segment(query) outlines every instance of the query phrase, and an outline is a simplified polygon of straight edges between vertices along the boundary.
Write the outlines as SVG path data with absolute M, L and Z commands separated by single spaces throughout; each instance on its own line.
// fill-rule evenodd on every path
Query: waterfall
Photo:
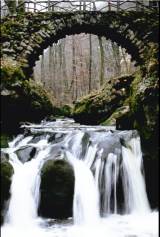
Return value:
M 36 236 L 49 237 L 73 237 L 86 236 L 104 237 L 108 235 L 111 237 L 122 237 L 134 235 L 138 237 L 149 236 L 156 237 L 157 229 L 157 222 L 152 223 L 151 227 L 145 226 L 137 229 L 133 224 L 133 220 L 140 218 L 149 222 L 152 216 L 156 220 L 157 216 L 152 214 L 147 197 L 145 185 L 142 154 L 140 142 L 140 138 L 135 131 L 119 131 L 102 126 L 82 126 L 74 123 L 73 120 L 60 120 L 53 122 L 47 122 L 43 121 L 40 125 L 24 125 L 25 131 L 24 135 L 19 135 L 10 143 L 8 148 L 2 150 L 9 155 L 9 161 L 13 167 L 14 171 L 11 187 L 11 196 L 8 209 L 5 218 L 5 222 L 2 228 L 2 237 L 17 237 L 22 236 L 22 230 L 27 228 L 25 235 L 32 237 Z M 38 210 L 40 198 L 41 169 L 46 160 L 53 159 L 57 159 L 57 154 L 59 154 L 59 159 L 65 159 L 73 168 L 75 178 L 73 204 L 73 221 L 74 225 L 70 224 L 63 226 L 63 224 L 53 225 L 53 227 L 47 228 L 46 220 L 38 216 Z M 29 148 L 29 152 L 34 148 L 36 151 L 34 156 L 25 162 L 21 160 L 21 156 L 27 154 L 22 151 Z M 119 192 L 123 195 L 124 200 L 119 200 Z M 118 187 L 120 179 L 122 183 L 122 187 Z M 72 229 L 76 226 L 81 229 Z
M 111 153 L 109 153 L 107 160 L 105 171 L 105 187 L 106 197 L 104 205 L 107 214 L 108 212 L 108 215 L 111 211 L 111 194 L 112 188 L 114 191 L 114 213 L 117 213 L 117 206 L 116 191 L 116 187 L 118 171 L 117 158 L 117 156 L 115 154 Z
M 133 138 L 129 143 L 131 148 L 127 148 L 123 146 L 122 145 L 123 165 L 123 176 L 124 184 L 125 200 L 126 212 L 134 212 L 143 213 L 148 212 L 151 210 L 150 209 L 148 201 L 146 194 L 145 185 L 144 179 L 141 170 L 142 159 L 141 152 L 139 142 L 139 138 Z
M 39 173 L 42 162 L 46 157 L 48 153 L 48 149 L 43 150 L 43 145 L 47 145 L 47 140 L 42 140 L 36 144 L 39 149 L 36 159 L 32 159 L 32 160 L 23 164 L 18 158 L 15 152 L 16 152 L 18 148 L 23 147 L 33 138 L 31 136 L 25 138 L 16 145 L 16 143 L 22 138 L 20 136 L 10 143 L 10 147 L 8 151 L 10 158 L 10 162 L 14 169 L 14 174 L 12 178 L 11 193 L 11 198 L 8 212 L 6 217 L 6 221 L 12 225 L 23 228 L 33 226 L 35 221 L 37 217 L 37 210 L 39 202 L 39 195 L 40 177 Z M 27 201 L 24 206 L 24 200 L 28 200 Z
M 83 161 L 75 159 L 70 152 L 66 152 L 67 158 L 69 161 L 73 166 L 75 174 L 75 185 L 73 210 L 74 216 L 74 220 L 75 224 L 96 224 L 98 220 L 99 216 L 98 195 L 98 191 L 96 188 L 94 178 L 92 173 L 90 169 L 85 165 Z M 90 193 L 90 195 L 88 195 L 88 190 Z

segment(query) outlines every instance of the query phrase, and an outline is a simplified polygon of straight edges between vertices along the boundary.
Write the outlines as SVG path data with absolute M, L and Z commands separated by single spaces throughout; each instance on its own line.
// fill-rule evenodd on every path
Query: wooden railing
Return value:
M 9 9 L 7 5 L 5 5 L 1 6 L 1 15 L 2 17 L 8 15 L 15 15 L 19 13 L 20 12 L 45 12 L 56 11 L 54 12 L 61 11 L 69 12 L 76 11 L 113 11 L 128 10 L 126 11 L 133 10 L 138 11 L 143 9 L 146 8 L 154 8 L 154 7 L 158 8 L 158 2 L 160 1 L 138 0 L 78 0 L 80 1 L 72 0 L 40 0 L 24 0 L 24 2 L 23 2 L 17 6 L 10 6 Z

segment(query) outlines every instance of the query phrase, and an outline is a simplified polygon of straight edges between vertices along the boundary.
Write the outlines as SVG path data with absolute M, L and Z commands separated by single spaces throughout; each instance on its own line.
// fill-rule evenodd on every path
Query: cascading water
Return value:
M 127 148 L 123 146 L 122 146 L 123 166 L 123 177 L 124 183 L 125 197 L 126 203 L 125 201 L 126 207 L 126 212 L 144 213 L 150 211 L 150 209 L 146 194 L 144 179 L 141 172 L 141 165 L 142 161 L 140 156 L 136 155 L 136 151 L 132 145 L 131 148 Z M 138 146 L 139 148 L 139 143 L 138 139 L 132 138 L 131 142 L 128 144 L 133 144 L 137 143 L 136 149 Z M 140 153 L 141 152 L 137 153 L 140 154 Z
M 90 169 L 85 165 L 83 161 L 75 159 L 70 152 L 66 152 L 67 158 L 69 161 L 73 166 L 75 174 L 75 181 L 74 202 L 74 206 L 73 210 L 74 216 L 74 220 L 75 224 L 87 224 L 85 225 L 92 224 L 96 224 L 98 220 L 99 216 L 98 199 L 98 191 L 96 188 L 93 175 Z M 88 189 L 90 193 L 90 195 L 88 195 Z
M 114 200 L 113 198 L 114 204 L 114 213 L 117 213 L 117 208 L 116 191 L 116 185 L 117 181 L 118 169 L 117 160 L 118 160 L 116 155 L 112 153 L 109 153 L 108 158 L 107 156 L 107 161 L 105 171 L 105 180 L 106 178 L 105 189 L 106 197 L 105 201 L 105 205 L 104 206 L 107 214 L 108 212 L 108 214 L 112 211 L 110 210 L 111 204 L 110 205 L 111 198 L 111 194 L 112 188 L 114 191 Z
M 73 120 L 60 120 L 53 122 L 47 122 L 43 121 L 40 125 L 29 125 L 24 126 L 27 135 L 20 135 L 9 144 L 9 148 L 2 150 L 9 155 L 9 160 L 14 169 L 14 174 L 12 178 L 11 192 L 11 196 L 8 209 L 5 218 L 5 222 L 1 230 L 2 237 L 16 237 L 25 236 L 33 237 L 37 236 L 42 237 L 86 237 L 90 236 L 95 237 L 99 236 L 104 237 L 108 236 L 113 237 L 127 237 L 131 236 L 142 237 L 154 237 L 158 236 L 158 213 L 151 211 L 146 194 L 145 185 L 143 174 L 143 166 L 142 155 L 139 136 L 135 131 L 118 131 L 113 128 L 109 128 L 101 126 L 82 126 L 75 124 Z M 55 148 L 60 154 L 60 159 L 64 159 L 72 165 L 74 171 L 75 179 L 73 206 L 73 216 L 74 224 L 69 221 L 68 225 L 61 223 L 48 226 L 46 219 L 38 217 L 38 209 L 40 197 L 41 169 L 46 160 L 57 159 L 55 153 Z M 26 160 L 21 153 L 24 149 L 35 149 L 34 158 Z M 118 199 L 120 194 L 124 197 L 123 201 Z M 123 184 L 119 187 L 120 179 Z

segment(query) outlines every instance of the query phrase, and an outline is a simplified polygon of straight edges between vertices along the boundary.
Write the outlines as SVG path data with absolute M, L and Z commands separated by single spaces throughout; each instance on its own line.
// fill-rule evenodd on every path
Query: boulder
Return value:
M 56 159 L 58 160 L 49 160 L 45 162 L 42 168 L 41 173 L 41 178 L 40 193 L 41 199 L 40 197 L 39 211 L 39 215 L 48 218 L 57 218 L 61 219 L 69 217 L 73 216 L 72 215 L 73 196 L 74 192 L 74 173 L 71 165 L 64 160 Z
M 6 154 L 6 157 L 4 153 L 2 153 L 1 156 L 1 174 L 1 224 L 3 223 L 7 201 L 9 200 L 10 196 L 10 189 L 12 176 L 14 171 L 12 165 L 8 162 L 8 158 Z
M 27 146 L 23 147 L 17 150 L 16 153 L 19 159 L 22 163 L 24 163 L 31 160 L 33 157 L 34 159 L 34 157 L 36 153 L 36 148 L 34 147 Z

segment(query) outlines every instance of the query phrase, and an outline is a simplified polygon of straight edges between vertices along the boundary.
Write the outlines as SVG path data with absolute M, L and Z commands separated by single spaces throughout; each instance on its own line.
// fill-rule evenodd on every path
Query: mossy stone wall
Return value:
M 144 63 L 144 55 L 150 47 L 149 43 L 154 43 L 157 41 L 158 25 L 158 12 L 153 10 L 146 10 L 138 12 L 134 11 L 106 12 L 74 12 L 70 13 L 64 12 L 57 13 L 53 12 L 40 13 L 28 13 L 20 14 L 15 17 L 8 17 L 3 20 L 1 29 L 2 47 L 2 55 L 4 58 L 9 57 L 17 61 L 21 64 L 23 71 L 28 78 L 33 73 L 33 67 L 36 61 L 43 52 L 44 49 L 68 35 L 85 32 L 99 35 L 111 40 L 126 49 L 129 54 L 131 54 L 133 60 L 140 64 Z

